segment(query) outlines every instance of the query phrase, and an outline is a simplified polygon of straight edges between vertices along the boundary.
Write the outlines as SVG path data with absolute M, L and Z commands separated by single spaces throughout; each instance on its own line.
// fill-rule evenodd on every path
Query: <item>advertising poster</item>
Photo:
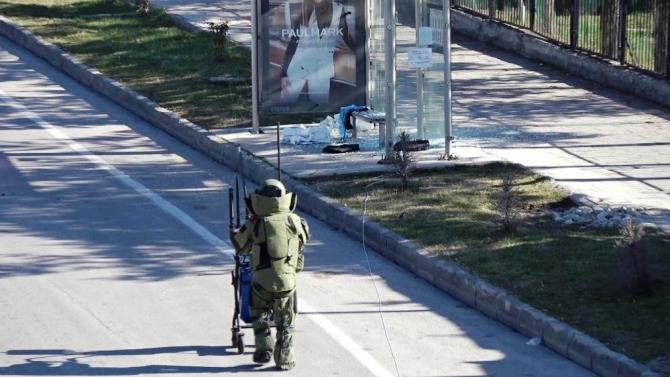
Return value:
M 264 114 L 337 112 L 341 106 L 352 104 L 364 104 L 366 87 L 365 70 L 365 44 L 363 10 L 364 1 L 358 0 L 260 0 L 259 57 L 260 79 L 260 109 Z

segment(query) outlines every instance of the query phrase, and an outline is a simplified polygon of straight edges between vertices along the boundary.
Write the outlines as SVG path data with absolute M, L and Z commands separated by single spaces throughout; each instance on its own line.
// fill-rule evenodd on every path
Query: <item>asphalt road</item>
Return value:
M 251 364 L 252 346 L 242 356 L 229 344 L 233 296 L 230 284 L 231 250 L 227 241 L 226 189 L 232 181 L 233 173 L 157 130 L 4 39 L 0 39 L 0 375 L 65 375 L 69 376 L 116 375 L 203 375 L 252 372 L 256 375 L 275 375 L 271 367 Z M 487 318 L 371 252 L 372 280 L 360 240 L 354 240 L 307 216 L 314 234 L 306 252 L 306 271 L 299 276 L 299 311 L 296 339 L 297 366 L 288 376 L 391 376 L 399 374 L 403 376 L 592 376 L 589 372 L 541 346 L 526 346 L 528 339 Z M 382 303 L 386 334 L 379 314 L 376 284 Z M 251 344 L 253 336 L 249 330 L 245 339 Z

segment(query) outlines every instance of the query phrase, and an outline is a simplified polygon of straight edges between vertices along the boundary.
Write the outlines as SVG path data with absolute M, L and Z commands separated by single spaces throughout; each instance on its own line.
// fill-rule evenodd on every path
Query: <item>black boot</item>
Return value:
M 270 351 L 265 351 L 261 352 L 254 352 L 253 357 L 253 362 L 261 364 L 263 364 L 267 363 L 272 360 L 272 355 Z
M 276 369 L 280 371 L 288 371 L 292 369 L 295 365 L 294 361 L 289 363 L 281 364 L 280 365 L 276 365 Z

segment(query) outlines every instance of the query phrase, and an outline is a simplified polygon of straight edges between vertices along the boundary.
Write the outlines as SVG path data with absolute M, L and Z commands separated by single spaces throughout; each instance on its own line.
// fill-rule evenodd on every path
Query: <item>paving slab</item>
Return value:
M 333 154 L 321 153 L 325 144 L 296 145 L 281 143 L 281 165 L 283 171 L 293 176 L 304 178 L 345 174 L 371 172 L 378 172 L 383 173 L 392 170 L 392 166 L 378 164 L 383 157 L 383 151 L 375 150 L 364 150 L 360 152 Z M 277 165 L 277 134 L 276 127 L 262 127 L 264 134 L 252 134 L 249 129 L 220 130 L 215 132 L 218 136 L 227 141 L 238 144 L 248 151 L 259 157 L 263 158 L 275 166 Z M 435 148 L 425 151 L 415 153 L 417 168 L 433 168 L 456 164 L 481 164 L 500 160 L 501 159 L 485 152 L 479 146 L 463 141 L 456 141 L 455 146 L 459 150 L 458 160 L 452 161 L 439 160 L 444 152 L 439 148 Z M 283 129 L 292 125 L 280 126 Z
M 203 30 L 208 30 L 208 22 L 220 22 L 224 21 L 228 23 L 230 27 L 228 34 L 229 38 L 239 44 L 247 47 L 251 47 L 251 2 L 248 0 L 205 0 L 196 1 L 184 0 L 151 0 L 153 6 L 164 8 L 169 14 L 177 16 Z

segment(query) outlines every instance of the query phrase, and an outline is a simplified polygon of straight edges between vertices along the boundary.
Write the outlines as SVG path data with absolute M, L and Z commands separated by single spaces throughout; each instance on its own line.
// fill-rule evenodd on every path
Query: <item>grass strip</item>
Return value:
M 340 200 L 361 213 L 367 185 L 370 195 L 368 205 L 369 217 L 394 231 L 425 246 L 429 250 L 453 261 L 465 269 L 511 292 L 524 301 L 599 339 L 613 349 L 644 363 L 666 354 L 670 346 L 670 255 L 670 240 L 652 232 L 647 239 L 653 271 L 657 279 L 654 294 L 648 298 L 630 294 L 619 286 L 616 271 L 618 259 L 613 245 L 620 235 L 616 229 L 594 229 L 557 225 L 547 209 L 554 203 L 564 203 L 567 196 L 544 178 L 517 166 L 494 164 L 485 166 L 458 167 L 415 173 L 413 187 L 402 193 L 398 181 L 373 175 L 339 176 L 335 178 L 310 180 L 308 184 L 324 194 Z M 505 234 L 500 231 L 491 202 L 500 189 L 500 177 L 512 171 L 518 178 L 517 188 L 523 204 L 523 220 L 516 234 Z
M 121 0 L 0 0 L 0 12 L 37 35 L 69 52 L 85 64 L 96 69 L 153 100 L 162 106 L 205 128 L 219 128 L 248 123 L 250 118 L 251 90 L 250 85 L 243 83 L 224 85 L 208 83 L 210 77 L 228 75 L 238 77 L 250 77 L 250 53 L 247 49 L 228 42 L 225 61 L 219 62 L 215 60 L 214 44 L 211 36 L 205 33 L 192 34 L 177 28 L 164 12 L 153 10 L 146 18 L 135 14 L 136 8 Z
M 227 44 L 224 62 L 216 60 L 213 37 L 206 33 L 191 34 L 178 28 L 164 11 L 154 9 L 145 17 L 138 16 L 135 7 L 122 0 L 0 0 L 0 13 L 10 18 L 27 29 L 71 54 L 87 65 L 94 68 L 179 115 L 206 129 L 213 129 L 251 125 L 251 86 L 247 83 L 214 84 L 209 82 L 210 77 L 228 76 L 244 78 L 251 78 L 250 50 L 232 43 Z M 261 123 L 267 125 L 282 123 L 309 123 L 322 119 L 324 114 L 292 114 L 261 117 Z

